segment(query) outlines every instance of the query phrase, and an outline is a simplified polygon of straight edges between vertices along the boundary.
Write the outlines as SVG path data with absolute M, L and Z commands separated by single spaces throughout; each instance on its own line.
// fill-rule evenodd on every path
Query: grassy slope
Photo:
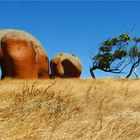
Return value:
M 97 80 L 87 79 L 69 79 L 61 80 L 63 79 L 49 80 L 28 81 L 20 80 L 13 80 L 7 79 L 0 82 L 0 140 L 91 140 L 140 140 L 140 80 L 111 79 L 101 79 Z

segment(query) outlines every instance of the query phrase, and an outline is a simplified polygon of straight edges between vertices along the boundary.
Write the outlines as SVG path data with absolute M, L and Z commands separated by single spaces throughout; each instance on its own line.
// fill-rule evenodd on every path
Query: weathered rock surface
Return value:
M 66 53 L 58 53 L 57 55 L 53 57 L 50 63 L 52 77 L 62 77 L 67 78 L 76 77 L 80 77 L 82 70 L 82 63 L 80 59 L 76 56 L 72 54 Z
M 49 64 L 48 57 L 39 41 L 33 37 L 33 36 L 26 32 L 18 30 L 0 30 L 0 42 L 1 40 L 0 49 L 0 63 L 2 71 L 2 76 L 1 78 L 7 77 L 16 78 L 25 78 L 29 79 L 40 78 L 49 78 Z

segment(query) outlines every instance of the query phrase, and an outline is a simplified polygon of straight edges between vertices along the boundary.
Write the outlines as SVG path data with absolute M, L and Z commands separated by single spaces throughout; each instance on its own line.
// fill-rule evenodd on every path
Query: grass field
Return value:
M 14 80 L 6 79 L 0 81 L 0 140 L 140 140 L 140 80 L 112 79 L 100 79 L 96 80 L 90 79 L 70 79 L 40 80 Z

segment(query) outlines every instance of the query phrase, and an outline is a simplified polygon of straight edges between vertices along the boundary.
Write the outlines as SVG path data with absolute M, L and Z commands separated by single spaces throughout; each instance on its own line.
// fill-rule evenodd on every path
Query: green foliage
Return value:
M 118 45 L 116 44 L 120 41 L 119 38 L 115 37 L 110 40 L 105 40 L 102 44 L 100 48 L 99 46 L 100 51 L 104 52 L 108 52 L 111 51 L 111 50 L 114 45 Z
M 131 38 L 128 34 L 124 33 L 122 33 L 119 37 L 121 41 L 127 42 L 131 40 Z
M 96 58 L 96 59 L 98 62 L 98 67 L 103 68 L 109 68 L 111 59 L 112 59 L 112 55 L 110 53 L 107 53 L 103 54 L 98 54 Z
M 134 40 L 134 41 L 138 43 L 139 41 L 140 43 L 140 38 L 139 37 L 135 37 Z
M 117 43 L 121 40 L 117 37 L 115 37 L 111 39 L 112 45 L 117 45 Z
M 105 45 L 107 46 L 102 46 L 99 48 L 101 52 L 109 52 L 111 50 L 111 46 L 109 46 Z
M 123 50 L 119 49 L 120 50 L 116 50 L 112 55 L 114 59 L 122 59 L 122 58 L 127 56 L 127 52 Z
M 137 46 L 135 45 L 131 47 L 129 51 L 129 56 L 134 58 L 135 57 L 139 56 L 140 53 Z

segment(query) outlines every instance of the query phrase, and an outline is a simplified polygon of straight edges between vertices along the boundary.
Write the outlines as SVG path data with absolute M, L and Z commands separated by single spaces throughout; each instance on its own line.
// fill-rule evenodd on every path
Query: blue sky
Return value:
M 81 77 L 90 77 L 89 68 L 92 64 L 92 62 L 90 58 L 91 54 L 96 54 L 98 47 L 102 41 L 111 37 L 116 36 L 122 33 L 127 31 L 135 25 L 135 29 L 131 34 L 138 36 L 140 36 L 140 2 L 124 1 L 117 1 L 119 2 L 111 1 L 87 1 L 89 2 L 83 1 L 52 1 L 32 2 L 34 1 L 10 2 L 0 2 L 0 14 L 1 12 L 0 21 L 0 29 L 19 29 L 24 30 L 30 33 L 36 37 L 40 41 L 44 47 L 50 59 L 59 52 L 66 52 L 75 54 L 80 57 L 83 63 L 83 71 Z M 101 77 L 116 76 L 100 71 L 96 71 L 95 73 L 97 77 Z

